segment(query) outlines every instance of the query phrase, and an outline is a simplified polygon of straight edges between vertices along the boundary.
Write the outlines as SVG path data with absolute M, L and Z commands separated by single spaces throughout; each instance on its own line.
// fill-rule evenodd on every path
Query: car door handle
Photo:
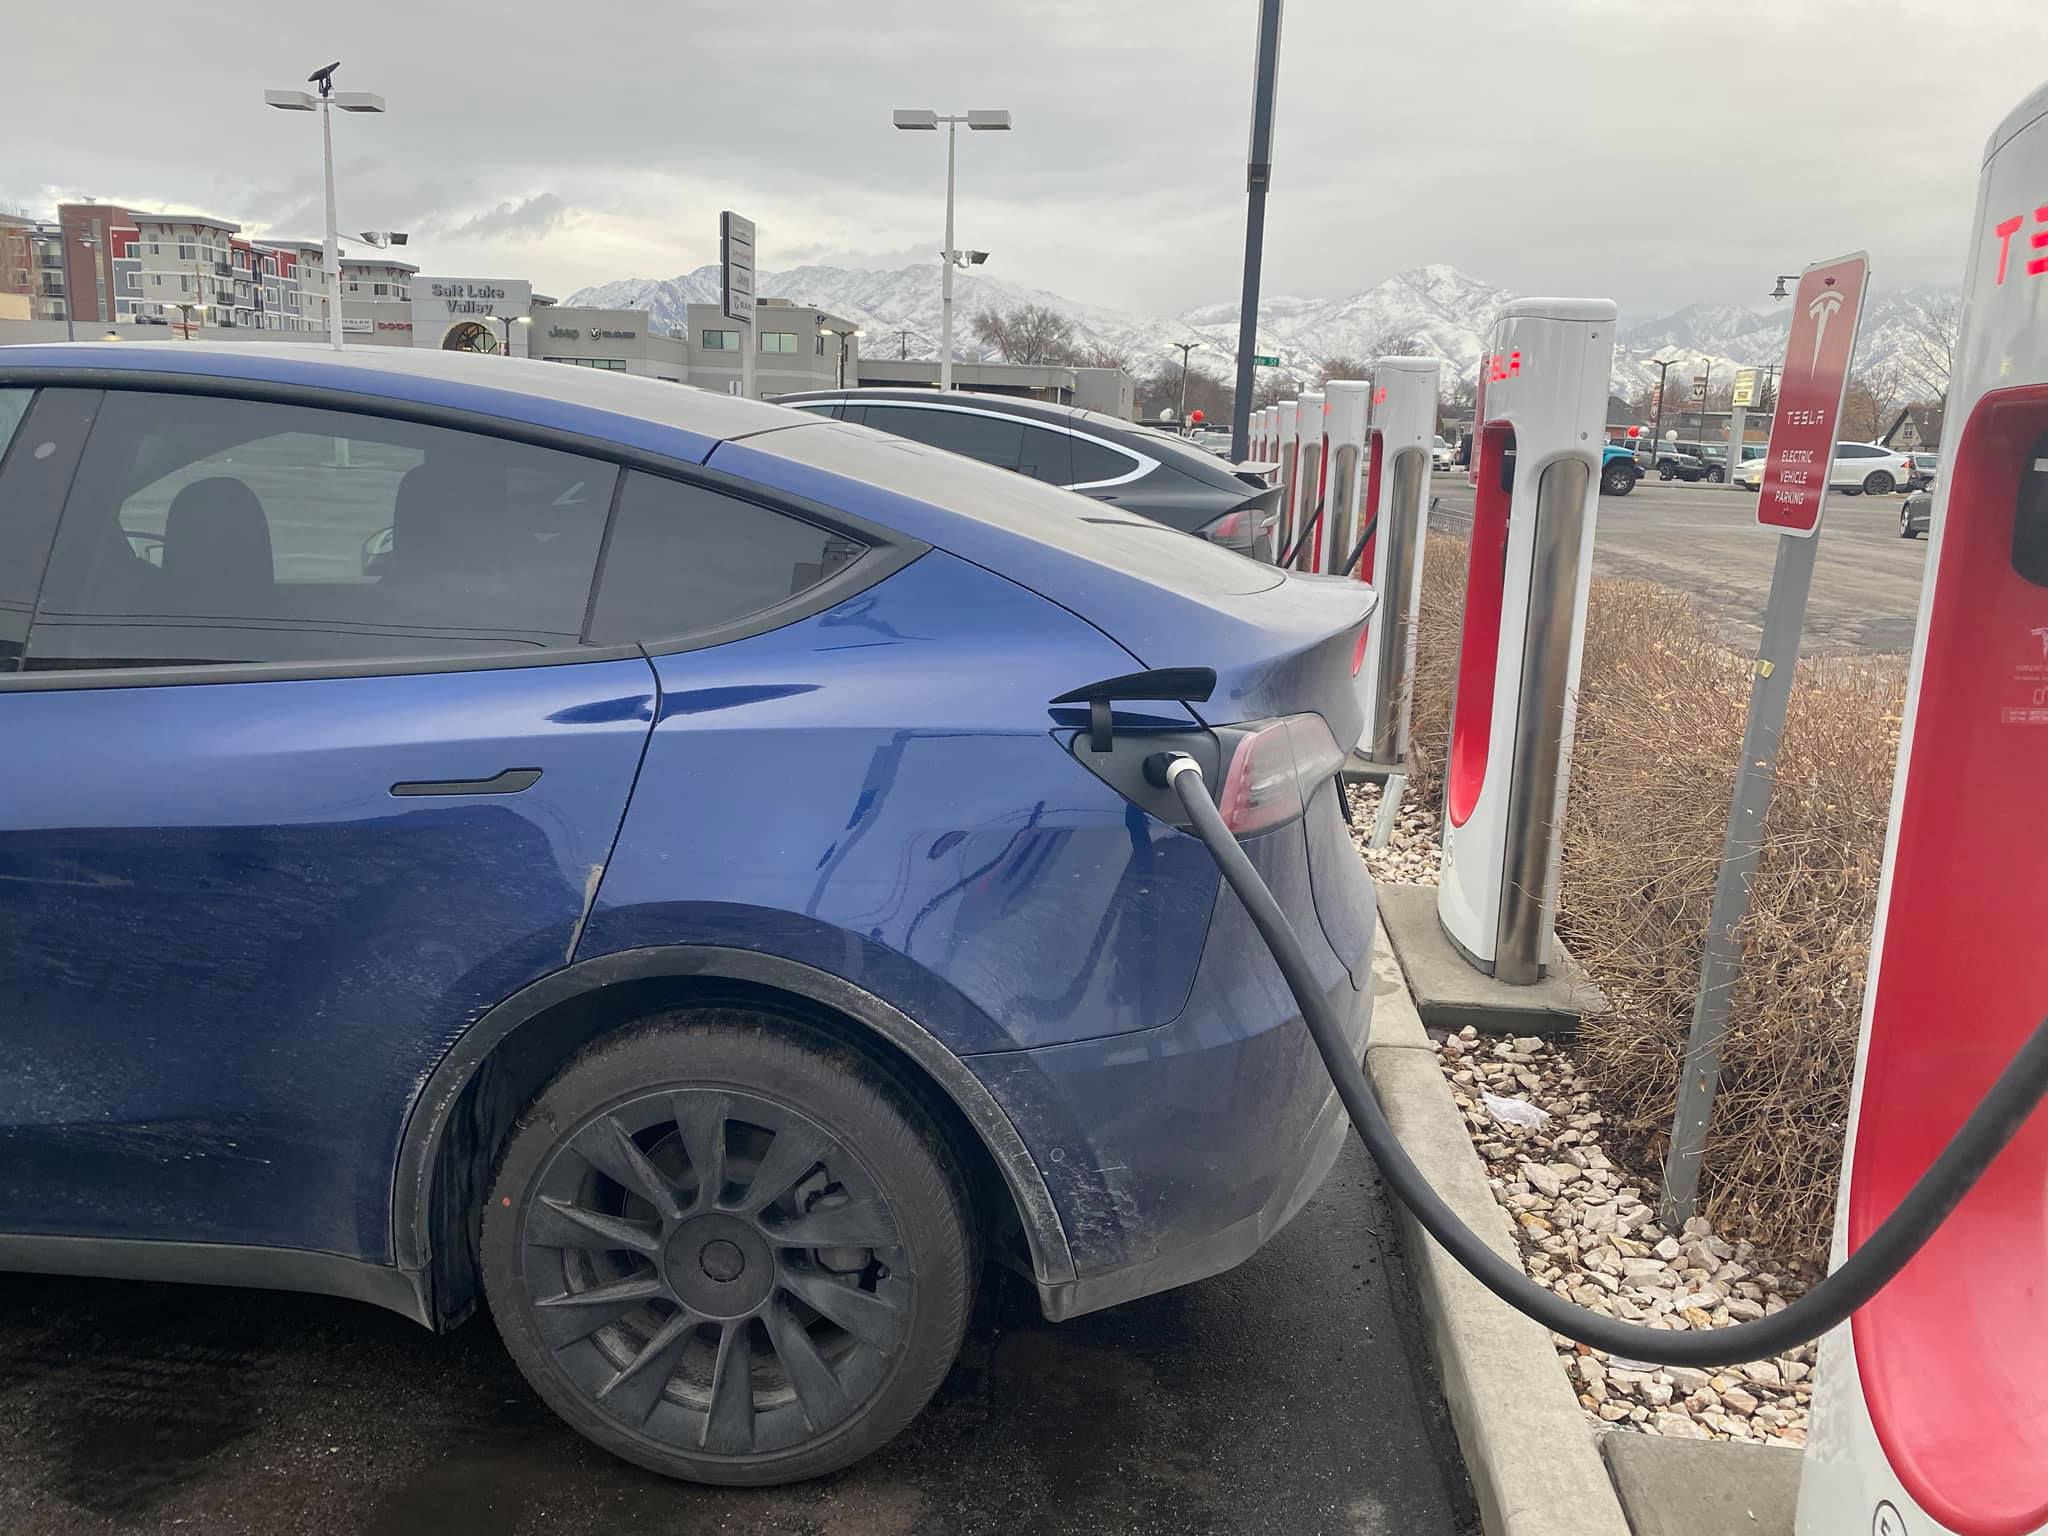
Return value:
M 393 784 L 389 792 L 395 796 L 427 796 L 513 794 L 526 790 L 542 777 L 542 770 L 535 768 L 509 768 L 488 779 L 428 781 L 405 781 Z

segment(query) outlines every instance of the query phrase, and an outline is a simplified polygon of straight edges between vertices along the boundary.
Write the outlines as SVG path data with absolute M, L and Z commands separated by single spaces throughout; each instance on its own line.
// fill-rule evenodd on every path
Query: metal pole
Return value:
M 1181 428 L 1185 432 L 1187 424 L 1188 359 L 1192 350 L 1200 348 L 1201 343 L 1172 343 L 1183 353 L 1182 364 L 1183 370 L 1181 379 L 1178 418 Z
M 327 269 L 327 285 L 329 300 L 329 334 L 332 347 L 337 351 L 343 348 L 343 336 L 339 263 L 339 242 L 331 132 L 331 110 L 324 83 L 321 104 L 326 225 L 324 259 Z
M 1256 340 L 1266 198 L 1271 176 L 1271 153 L 1283 0 L 1261 0 L 1255 72 L 1255 88 L 1247 173 L 1248 205 L 1235 390 L 1232 413 L 1232 461 L 1242 463 L 1248 455 L 1249 426 L 1254 390 Z
M 1653 437 L 1652 460 L 1654 467 L 1661 438 L 1661 421 L 1667 387 L 1669 367 L 1673 366 L 1675 362 L 1660 362 L 1653 359 L 1649 365 L 1659 367 L 1660 376 L 1656 400 L 1655 421 L 1653 427 Z
M 1730 994 L 1741 956 L 1737 934 L 1749 911 L 1751 885 L 1760 859 L 1777 758 L 1796 667 L 1819 535 L 1805 537 L 1781 535 L 1753 680 L 1748 716 L 1708 927 L 1659 1210 L 1660 1221 L 1674 1233 L 1694 1214 L 1700 1167 L 1730 1012 Z
M 942 392 L 952 390 L 954 241 L 955 237 L 955 196 L 957 119 L 949 119 L 947 123 L 948 148 L 945 223 L 942 283 L 942 326 L 940 376 L 939 387 Z

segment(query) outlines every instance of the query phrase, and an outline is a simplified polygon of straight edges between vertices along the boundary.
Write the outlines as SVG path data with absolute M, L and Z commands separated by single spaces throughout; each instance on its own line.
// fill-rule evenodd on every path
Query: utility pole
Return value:
M 1203 344 L 1195 342 L 1182 342 L 1170 344 L 1182 351 L 1182 376 L 1180 382 L 1178 419 L 1182 429 L 1185 433 L 1187 418 L 1188 357 L 1192 350 L 1199 349 Z
M 1242 462 L 1247 456 L 1254 383 L 1256 339 L 1266 197 L 1271 177 L 1271 158 L 1283 0 L 1261 0 L 1255 71 L 1255 86 L 1247 171 L 1248 206 L 1235 391 L 1232 414 L 1232 462 Z
M 1656 462 L 1656 455 L 1661 449 L 1661 424 L 1669 368 L 1675 365 L 1676 360 L 1662 361 L 1653 358 L 1648 360 L 1648 366 L 1659 368 L 1659 383 L 1657 387 L 1656 402 L 1652 432 L 1652 467 Z
M 905 329 L 897 332 L 899 339 L 899 360 L 907 360 L 907 339 L 915 332 Z

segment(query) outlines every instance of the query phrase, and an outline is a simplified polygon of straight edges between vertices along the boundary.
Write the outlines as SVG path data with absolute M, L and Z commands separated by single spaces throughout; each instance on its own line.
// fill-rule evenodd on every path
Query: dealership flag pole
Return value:
M 1730 995 L 1742 958 L 1739 931 L 1748 915 L 1799 649 L 1842 405 L 1868 278 L 1868 256 L 1859 253 L 1809 268 L 1800 280 L 1779 402 L 1759 492 L 1758 524 L 1779 530 L 1779 545 L 1752 684 L 1749 709 L 1711 909 L 1659 1209 L 1659 1221 L 1675 1233 L 1695 1212 L 1701 1163 L 1730 1015 Z

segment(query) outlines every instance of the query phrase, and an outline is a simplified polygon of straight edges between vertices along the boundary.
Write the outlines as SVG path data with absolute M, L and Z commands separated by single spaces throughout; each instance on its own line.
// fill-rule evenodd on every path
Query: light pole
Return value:
M 1184 434 L 1186 430 L 1187 414 L 1188 358 L 1191 351 L 1202 347 L 1201 343 L 1182 342 L 1169 344 L 1182 351 L 1182 376 L 1180 382 L 1178 419 Z
M 860 327 L 835 327 L 825 322 L 822 314 L 819 318 L 818 333 L 821 337 L 829 335 L 837 338 L 836 374 L 836 388 L 846 388 L 846 358 L 848 339 L 862 335 Z
M 301 90 L 265 91 L 265 104 L 283 110 L 321 112 L 326 225 L 324 259 L 326 270 L 330 342 L 337 351 L 343 347 L 339 239 L 337 222 L 330 107 L 354 113 L 384 113 L 384 98 L 370 92 L 335 92 L 332 77 L 339 66 L 338 61 L 312 73 L 307 82 L 318 85 L 318 95 Z
M 942 278 L 942 317 L 940 389 L 946 391 L 952 388 L 953 275 L 957 254 L 954 245 L 954 219 L 956 172 L 956 129 L 964 121 L 972 131 L 1009 131 L 1012 127 L 1012 114 L 1006 109 L 971 110 L 964 114 L 942 115 L 931 109 L 898 109 L 893 113 L 892 122 L 898 130 L 935 131 L 942 121 L 947 127 L 948 140 L 946 206 Z
M 1655 464 L 1655 451 L 1654 443 L 1661 440 L 1661 421 L 1666 389 L 1666 376 L 1670 367 L 1676 365 L 1676 360 L 1663 361 L 1652 358 L 1647 361 L 1649 366 L 1653 366 L 1659 369 L 1660 374 L 1656 397 L 1656 405 L 1652 435 L 1653 439 L 1653 468 Z
M 497 317 L 504 329 L 504 355 L 509 359 L 512 355 L 511 338 L 513 324 L 526 325 L 531 324 L 531 317 L 527 315 L 519 316 L 501 316 Z

